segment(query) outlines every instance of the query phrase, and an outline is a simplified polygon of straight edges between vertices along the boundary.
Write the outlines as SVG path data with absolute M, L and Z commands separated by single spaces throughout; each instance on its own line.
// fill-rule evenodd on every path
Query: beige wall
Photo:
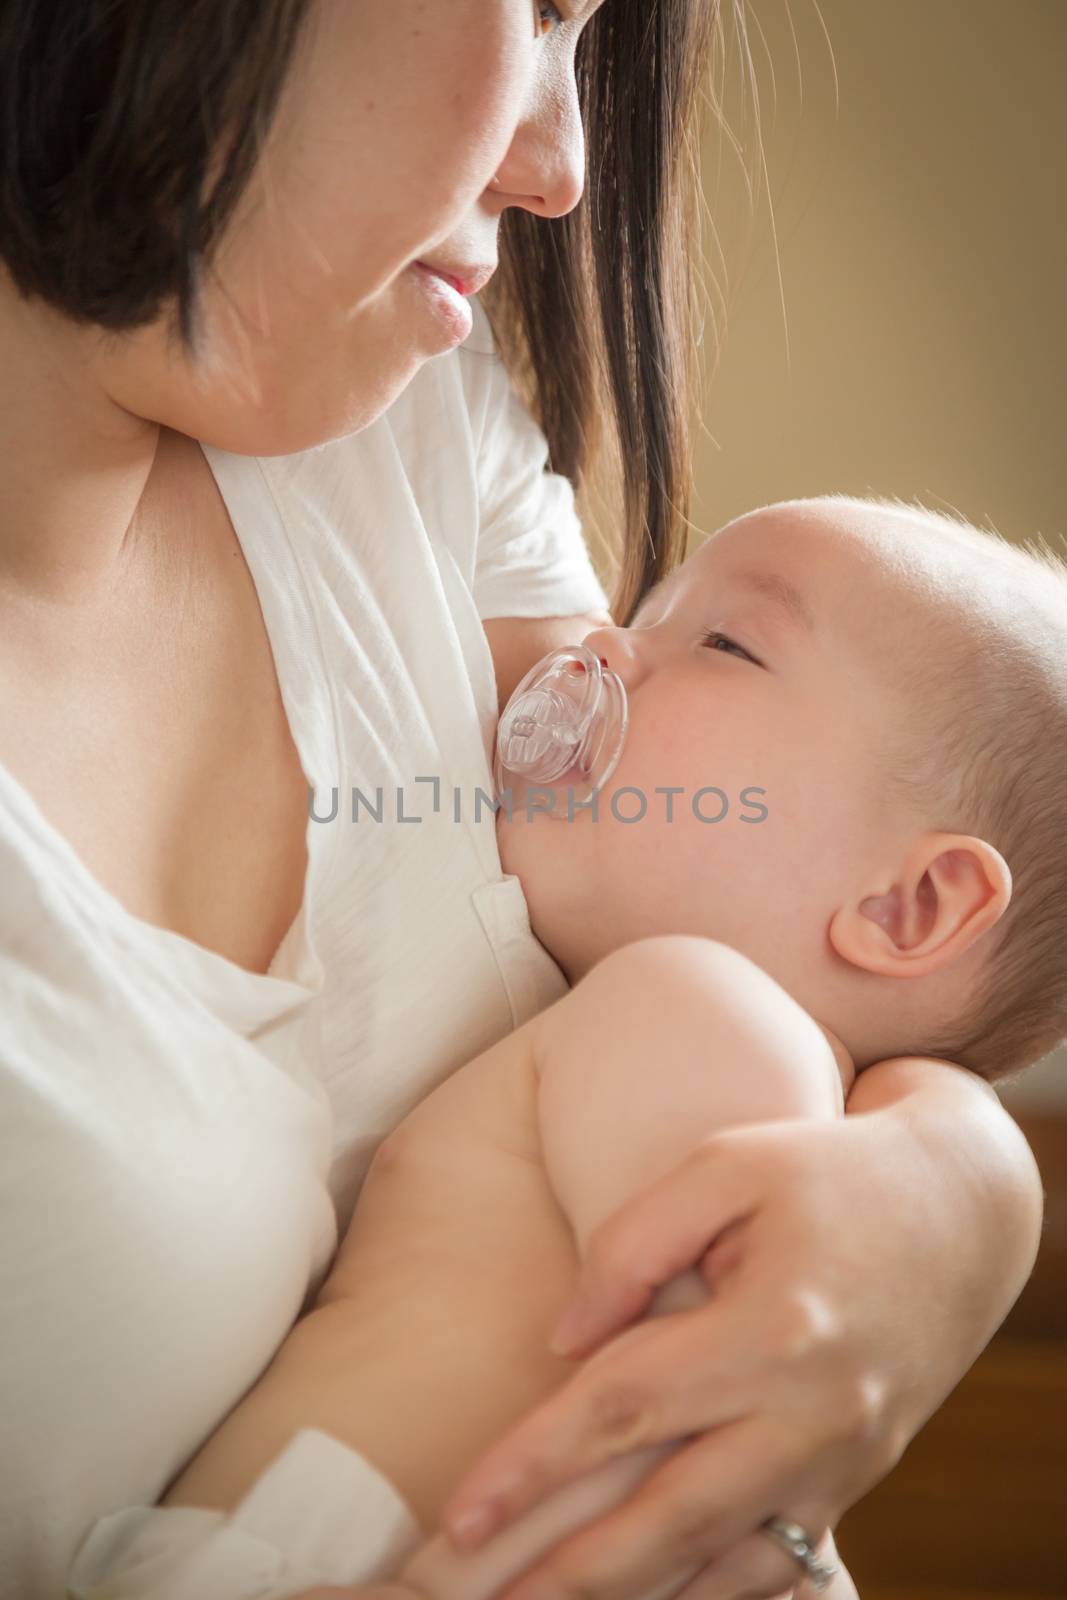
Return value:
M 754 216 L 747 215 L 741 169 L 713 137 L 705 141 L 705 186 L 726 261 L 728 331 L 702 413 L 713 438 L 698 441 L 696 522 L 707 531 L 760 502 L 827 490 L 919 496 L 1017 536 L 1040 530 L 1055 544 L 1067 528 L 1064 437 L 1067 407 L 1067 0 L 820 0 L 840 83 L 840 110 L 835 114 L 832 60 L 813 0 L 754 0 L 767 45 L 749 22 L 778 245 L 776 257 L 765 190 Z M 1067 1058 L 1035 1070 L 1016 1100 L 1067 1100 Z M 730 90 L 731 119 L 750 156 L 755 148 L 751 98 L 743 124 L 738 96 Z M 736 42 L 725 66 L 728 85 L 740 77 Z
M 699 520 L 710 527 L 762 500 L 829 489 L 919 495 L 955 505 L 975 521 L 988 517 L 1006 533 L 1062 534 L 1067 524 L 1062 470 L 1067 404 L 1067 2 L 1060 0 L 820 0 L 840 83 L 840 111 L 835 115 L 831 58 L 814 0 L 754 0 L 768 50 L 750 21 L 782 280 L 780 288 L 765 193 L 754 221 L 747 220 L 735 162 L 716 180 L 717 140 L 707 140 L 705 183 L 730 272 L 728 334 L 703 416 L 719 447 L 702 440 L 698 462 Z M 777 80 L 778 112 L 773 111 L 768 54 Z M 742 136 L 753 149 L 751 118 Z

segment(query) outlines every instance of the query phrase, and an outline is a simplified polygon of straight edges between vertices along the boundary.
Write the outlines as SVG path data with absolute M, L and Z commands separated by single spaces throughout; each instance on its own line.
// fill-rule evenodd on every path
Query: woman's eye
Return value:
M 536 8 L 537 14 L 537 36 L 541 37 L 554 32 L 557 27 L 564 25 L 566 19 L 555 4 L 547 3 L 539 3 Z
M 705 647 L 716 649 L 723 647 L 724 653 L 730 651 L 736 651 L 744 658 L 758 665 L 754 657 L 741 646 L 720 631 L 709 629 L 702 634 L 701 642 Z

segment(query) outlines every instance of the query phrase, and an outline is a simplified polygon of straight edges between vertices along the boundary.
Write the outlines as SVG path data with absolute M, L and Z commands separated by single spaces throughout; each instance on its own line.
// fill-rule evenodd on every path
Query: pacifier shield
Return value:
M 514 795 L 517 785 L 556 788 L 565 779 L 564 792 L 550 814 L 564 815 L 568 798 L 571 807 L 588 802 L 610 777 L 620 757 L 628 721 L 627 694 L 620 678 L 583 644 L 560 648 L 543 657 L 520 682 L 507 703 L 498 726 L 494 772 L 498 800 L 507 789 Z

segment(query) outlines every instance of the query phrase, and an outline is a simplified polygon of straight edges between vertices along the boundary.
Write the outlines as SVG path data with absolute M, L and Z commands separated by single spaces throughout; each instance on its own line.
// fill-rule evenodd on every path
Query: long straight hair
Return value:
M 252 175 L 315 0 L 0 0 L 0 258 L 21 294 L 40 298 L 74 320 L 122 333 L 152 322 L 169 307 L 181 347 L 195 355 L 197 285 Z M 551 466 L 581 488 L 602 438 L 617 450 L 624 508 L 617 552 L 616 619 L 625 623 L 642 594 L 675 562 L 684 545 L 690 499 L 689 415 L 695 366 L 693 272 L 697 186 L 694 128 L 701 76 L 718 14 L 720 0 L 606 0 L 579 40 L 576 69 L 588 154 L 587 192 L 572 214 L 549 220 L 512 207 L 502 220 L 502 268 L 484 296 L 499 344 L 549 440 Z
M 720 0 L 607 0 L 588 25 L 579 43 L 576 70 L 587 152 L 587 189 L 579 206 L 563 217 L 546 219 L 515 207 L 504 214 L 501 239 L 501 269 L 482 296 L 498 342 L 549 440 L 550 466 L 581 488 L 600 448 L 609 448 L 621 475 L 622 525 L 614 537 L 617 577 L 612 603 L 615 621 L 626 625 L 643 596 L 684 553 L 691 501 L 692 469 L 690 422 L 698 378 L 696 325 L 699 312 L 699 137 L 700 91 L 718 18 Z

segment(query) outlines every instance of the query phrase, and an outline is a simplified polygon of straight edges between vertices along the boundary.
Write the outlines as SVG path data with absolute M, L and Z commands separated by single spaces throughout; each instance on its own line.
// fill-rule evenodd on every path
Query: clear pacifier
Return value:
M 534 786 L 563 790 L 550 812 L 557 817 L 588 801 L 601 789 L 614 770 L 622 750 L 628 722 L 627 698 L 622 680 L 591 651 L 581 644 L 551 651 L 522 679 L 507 703 L 498 725 L 494 775 L 498 799 L 504 791 Z

